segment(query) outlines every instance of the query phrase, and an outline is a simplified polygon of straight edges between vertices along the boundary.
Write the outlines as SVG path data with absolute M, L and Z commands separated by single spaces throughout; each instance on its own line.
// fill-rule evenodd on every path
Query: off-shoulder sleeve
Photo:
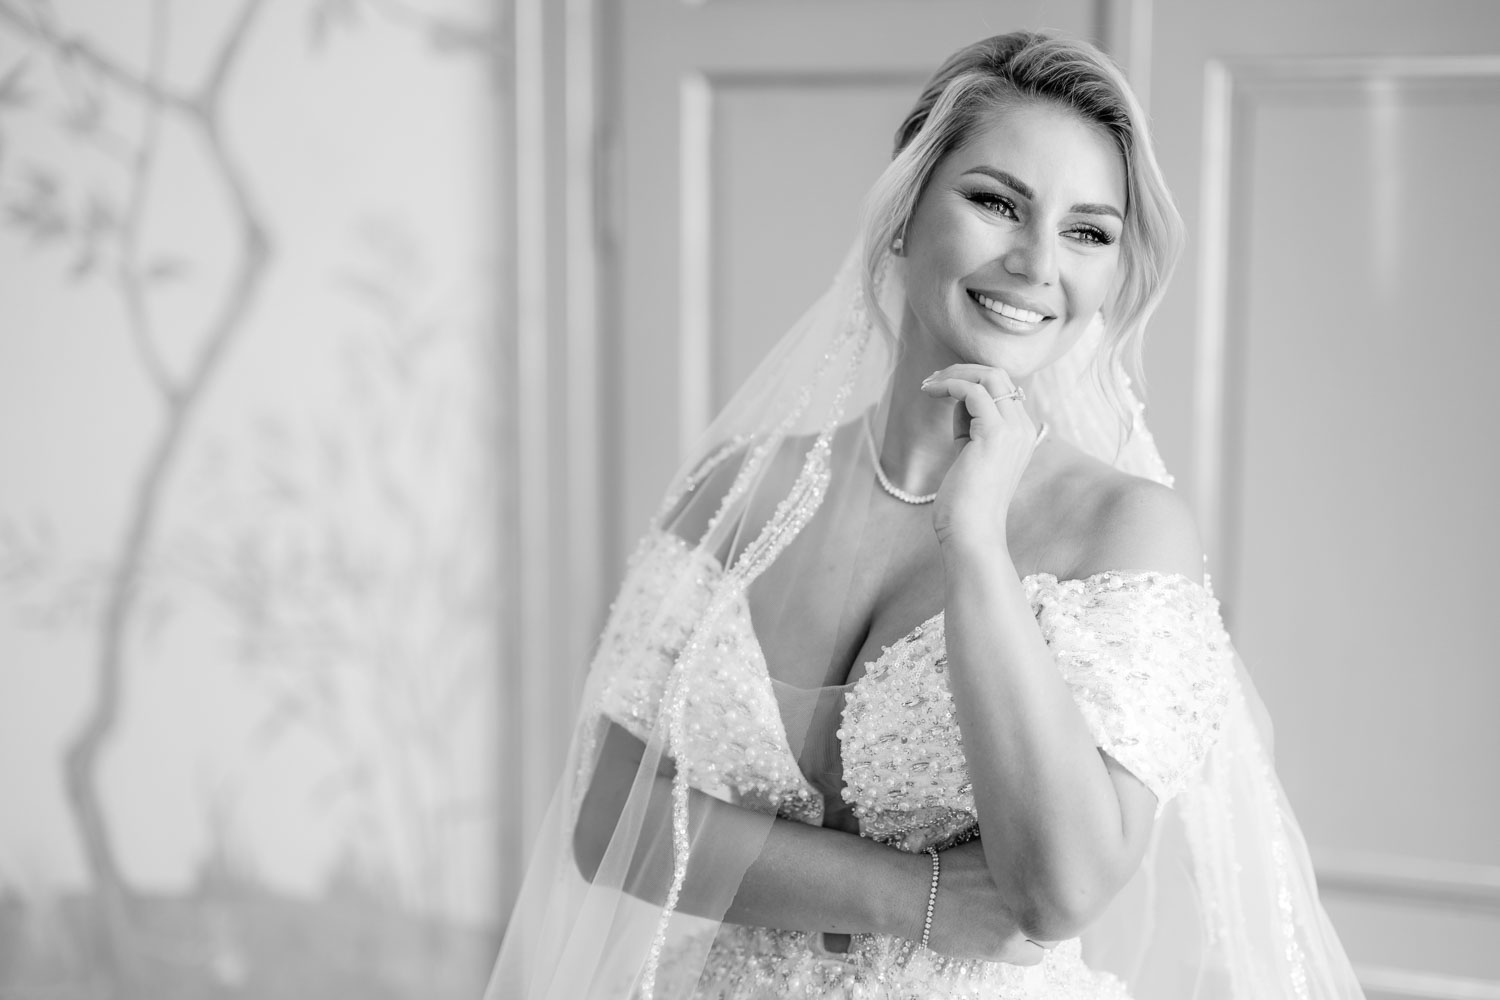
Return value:
M 1207 588 L 1179 574 L 1111 572 L 1039 587 L 1034 599 L 1038 622 L 1098 746 L 1155 792 L 1159 809 L 1189 782 L 1218 738 L 1233 676 L 1233 652 L 1219 614 L 1218 602 Z
M 672 747 L 673 763 L 691 786 L 722 797 L 733 790 L 743 801 L 774 805 L 791 801 L 792 815 L 804 815 L 817 795 L 805 782 L 789 744 L 745 601 L 738 599 L 722 610 L 699 640 L 696 653 L 685 652 L 714 595 L 715 583 L 723 574 L 717 562 L 670 533 L 653 532 L 637 551 L 611 612 L 592 668 L 591 683 L 598 691 L 592 714 L 615 722 L 646 743 L 660 724 L 664 695 L 675 665 L 690 672 L 683 691 L 681 743 Z
M 712 558 L 693 551 L 684 541 L 667 531 L 649 532 L 631 558 L 620 591 L 611 607 L 591 669 L 599 692 L 595 711 L 614 720 L 645 743 L 654 728 L 669 672 L 709 600 L 713 578 L 720 572 Z

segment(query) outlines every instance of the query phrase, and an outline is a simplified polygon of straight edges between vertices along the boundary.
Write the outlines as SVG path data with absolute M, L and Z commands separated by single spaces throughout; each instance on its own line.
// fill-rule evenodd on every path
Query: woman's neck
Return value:
M 899 486 L 913 493 L 923 494 L 935 491 L 960 450 L 953 436 L 953 413 L 958 401 L 950 397 L 933 397 L 921 391 L 920 384 L 932 372 L 956 363 L 955 359 L 908 340 L 899 352 L 895 368 L 873 416 L 883 471 Z M 1028 379 L 1016 381 L 1023 387 Z

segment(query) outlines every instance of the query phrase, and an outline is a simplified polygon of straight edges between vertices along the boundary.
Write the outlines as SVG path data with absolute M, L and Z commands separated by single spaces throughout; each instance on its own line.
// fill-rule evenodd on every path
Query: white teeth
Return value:
M 1013 307 L 976 292 L 974 296 L 984 307 L 1005 317 L 1024 323 L 1037 323 L 1047 318 L 1042 314 Z

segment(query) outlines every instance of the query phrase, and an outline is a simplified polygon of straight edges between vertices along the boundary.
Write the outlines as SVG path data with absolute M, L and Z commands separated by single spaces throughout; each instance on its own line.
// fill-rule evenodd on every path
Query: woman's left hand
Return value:
M 1006 545 L 1005 526 L 1008 509 L 1037 443 L 1037 428 L 1019 400 L 1002 398 L 1017 388 L 1007 373 L 998 368 L 964 363 L 941 369 L 922 384 L 922 391 L 932 398 L 947 397 L 957 401 L 954 410 L 954 436 L 962 448 L 940 485 L 934 509 L 934 526 L 941 544 L 977 538 L 987 544 Z

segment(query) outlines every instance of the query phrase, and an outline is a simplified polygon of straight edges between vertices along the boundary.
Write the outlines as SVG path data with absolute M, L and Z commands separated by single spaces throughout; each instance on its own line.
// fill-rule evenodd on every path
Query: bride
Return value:
M 1119 71 L 1090 44 L 1018 32 L 969 45 L 940 67 L 897 132 L 894 158 L 868 197 L 864 237 L 827 293 L 780 342 L 690 455 L 634 556 L 597 648 L 568 761 L 486 994 L 494 998 L 1153 998 L 1348 998 L 1362 995 L 1317 897 L 1304 843 L 1273 772 L 1259 704 L 1221 622 L 1193 519 L 1164 470 L 1126 375 L 1181 247 L 1181 224 L 1155 160 L 1143 114 Z

